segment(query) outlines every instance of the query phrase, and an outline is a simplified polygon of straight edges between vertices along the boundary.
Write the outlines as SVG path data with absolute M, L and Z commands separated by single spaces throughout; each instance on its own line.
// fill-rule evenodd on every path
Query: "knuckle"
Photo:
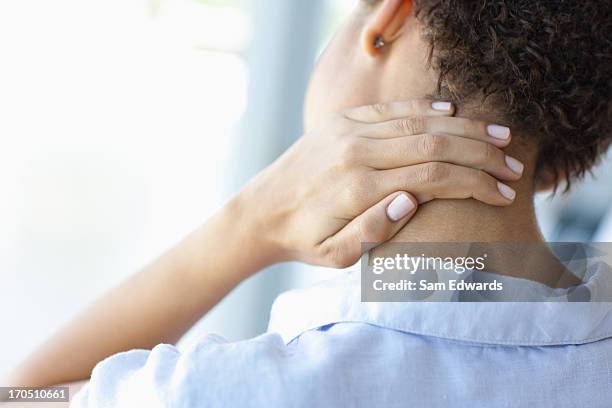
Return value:
M 365 193 L 370 187 L 371 179 L 369 174 L 365 171 L 360 171 L 355 174 L 353 179 L 355 188 L 352 189 L 360 196 L 358 197 L 364 197 Z
M 419 175 L 419 181 L 423 183 L 433 184 L 437 184 L 443 181 L 449 177 L 449 169 L 445 164 L 436 162 L 428 163 L 423 165 Z
M 392 125 L 394 133 L 403 134 L 407 134 L 409 133 L 408 128 L 411 126 L 409 122 L 409 119 L 399 119 L 393 122 L 392 121 Z
M 360 195 L 357 189 L 353 188 L 347 190 L 345 194 L 345 198 L 347 207 L 353 210 L 355 210 L 359 208 L 360 207 L 361 199 Z
M 461 123 L 461 130 L 463 135 L 469 135 L 473 133 L 472 131 L 473 129 L 472 125 L 470 120 L 463 120 L 459 123 Z
M 416 116 L 416 117 L 411 118 L 410 122 L 411 124 L 411 131 L 415 134 L 423 133 L 424 132 L 426 128 L 427 120 L 425 117 L 420 116 Z
M 442 158 L 444 157 L 445 153 L 448 149 L 448 140 L 440 135 L 428 134 L 424 134 L 420 139 L 417 147 L 420 155 L 427 159 Z
M 343 167 L 351 167 L 354 165 L 359 163 L 362 156 L 362 149 L 360 144 L 354 137 L 348 137 L 342 145 L 340 152 L 340 162 Z
M 411 118 L 398 119 L 395 123 L 398 131 L 403 134 L 410 135 L 414 135 L 422 133 L 425 126 L 425 119 L 422 117 L 409 117 Z
M 388 232 L 384 225 L 376 220 L 372 219 L 365 219 L 360 222 L 359 227 L 359 234 L 360 242 L 365 243 L 377 243 L 384 242 L 388 237 Z
M 473 120 L 465 120 L 464 125 L 464 135 L 471 135 L 479 137 L 486 137 L 487 132 L 486 130 L 486 126 L 485 122 Z
M 362 209 L 364 201 L 365 196 L 364 191 L 366 183 L 366 177 L 360 174 L 356 174 L 353 178 L 350 184 L 350 187 L 345 190 L 344 197 L 346 205 L 350 210 L 354 211 L 358 211 Z
M 335 268 L 345 268 L 352 265 L 351 261 L 348 255 L 344 249 L 338 245 L 328 245 L 324 250 L 323 258 L 328 266 Z
M 461 119 L 461 126 L 462 134 L 466 136 L 471 135 L 477 135 L 479 134 L 478 130 L 478 126 L 475 124 L 474 120 L 468 119 Z
M 483 164 L 492 162 L 495 158 L 495 151 L 494 147 L 490 144 L 486 143 L 482 153 L 483 157 L 482 158 L 482 162 Z
M 422 102 L 419 100 L 412 99 L 407 101 L 406 100 L 406 104 L 405 108 L 408 112 L 412 112 L 414 114 L 418 114 L 421 110 L 420 103 Z
M 484 190 L 488 188 L 490 184 L 490 176 L 483 170 L 475 170 L 473 173 L 473 185 L 475 186 L 474 190 Z
M 370 108 L 373 114 L 377 116 L 382 116 L 386 113 L 387 109 L 387 106 L 383 103 L 376 103 L 372 105 L 370 105 Z

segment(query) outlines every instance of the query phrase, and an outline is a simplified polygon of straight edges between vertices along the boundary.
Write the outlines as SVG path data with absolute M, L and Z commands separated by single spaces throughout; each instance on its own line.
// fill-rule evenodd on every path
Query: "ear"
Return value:
M 376 39 L 380 36 L 387 45 L 399 36 L 407 18 L 409 17 L 413 9 L 413 0 L 382 0 L 382 3 L 376 7 L 370 19 L 364 28 L 362 34 L 362 40 L 364 49 L 369 55 L 374 56 L 378 55 L 381 50 L 375 46 Z

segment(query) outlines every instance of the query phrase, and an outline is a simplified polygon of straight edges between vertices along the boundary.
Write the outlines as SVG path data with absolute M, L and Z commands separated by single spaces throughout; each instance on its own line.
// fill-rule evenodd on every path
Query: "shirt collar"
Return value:
M 363 323 L 414 334 L 468 342 L 497 345 L 533 346 L 583 344 L 612 337 L 612 302 L 599 302 L 595 300 L 612 298 L 612 268 L 601 263 L 591 267 L 581 286 L 592 294 L 592 302 L 472 302 L 468 303 L 444 302 L 361 303 L 360 271 L 348 271 L 336 279 L 322 283 L 310 288 L 290 291 L 279 296 L 273 305 L 269 327 L 269 331 L 278 332 L 287 343 L 306 331 L 337 323 Z M 505 277 L 509 281 L 518 279 Z

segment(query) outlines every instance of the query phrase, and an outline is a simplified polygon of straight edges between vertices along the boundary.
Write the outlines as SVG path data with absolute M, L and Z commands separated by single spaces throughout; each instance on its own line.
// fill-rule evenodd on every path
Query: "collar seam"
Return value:
M 289 334 L 287 344 L 300 337 L 303 333 L 314 330 L 329 324 L 366 324 L 383 329 L 388 329 L 420 336 L 437 338 L 441 339 L 474 344 L 506 346 L 529 347 L 548 346 L 546 347 L 559 346 L 580 345 L 592 343 L 612 338 L 612 331 L 596 336 L 590 337 L 583 339 L 566 339 L 547 341 L 534 341 L 522 340 L 510 341 L 498 340 L 487 338 L 474 338 L 422 331 L 414 330 L 409 330 L 395 326 L 387 325 L 383 325 L 367 321 L 353 320 L 340 320 L 336 321 L 327 321 L 310 325 L 306 329 L 302 330 L 297 334 Z

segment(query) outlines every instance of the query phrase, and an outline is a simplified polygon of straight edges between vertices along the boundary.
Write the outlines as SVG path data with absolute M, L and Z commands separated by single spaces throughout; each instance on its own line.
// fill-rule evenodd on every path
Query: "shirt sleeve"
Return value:
M 183 407 L 204 406 L 209 407 L 256 406 L 257 401 L 279 401 L 283 396 L 282 368 L 287 356 L 287 348 L 278 334 L 269 333 L 247 341 L 231 343 L 218 336 L 207 336 L 191 349 L 182 353 L 175 347 L 168 345 L 160 345 L 151 350 L 135 350 L 118 354 L 108 358 L 97 365 L 93 371 L 90 382 L 73 399 L 71 408 L 100 407 Z

